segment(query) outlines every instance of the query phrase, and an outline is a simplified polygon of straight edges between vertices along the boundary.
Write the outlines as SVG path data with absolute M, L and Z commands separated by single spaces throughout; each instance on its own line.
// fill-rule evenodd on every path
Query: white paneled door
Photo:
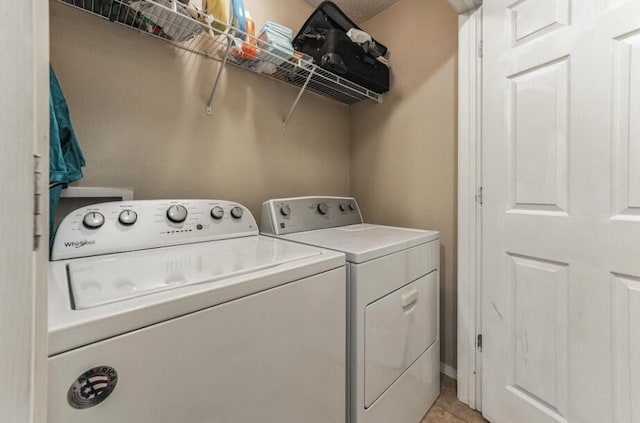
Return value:
M 484 3 L 483 150 L 483 412 L 492 423 L 607 423 L 640 423 L 640 0 L 491 0 Z

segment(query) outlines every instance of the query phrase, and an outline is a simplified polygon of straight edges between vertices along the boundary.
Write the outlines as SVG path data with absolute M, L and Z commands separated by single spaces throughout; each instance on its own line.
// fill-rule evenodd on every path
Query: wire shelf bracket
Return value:
M 232 46 L 233 41 L 231 37 L 227 34 L 225 34 L 227 39 L 227 45 L 225 53 L 221 63 L 220 63 L 214 84 L 206 105 L 206 114 L 210 116 L 213 114 L 213 100 L 221 79 L 222 74 L 227 63 Z
M 285 130 L 289 120 L 294 112 L 303 94 L 306 90 L 314 74 L 315 68 L 312 68 L 304 84 L 300 89 L 298 94 L 287 115 L 284 117 L 282 126 Z

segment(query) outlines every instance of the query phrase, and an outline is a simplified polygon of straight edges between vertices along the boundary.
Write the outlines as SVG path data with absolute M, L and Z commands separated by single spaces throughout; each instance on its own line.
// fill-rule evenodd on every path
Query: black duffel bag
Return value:
M 332 1 L 325 1 L 320 5 L 303 26 L 293 41 L 294 48 L 313 57 L 316 65 L 335 73 L 354 83 L 378 93 L 384 93 L 389 91 L 389 68 L 377 58 L 387 54 L 387 47 L 375 40 L 361 45 L 352 41 L 346 33 L 351 29 L 359 29 Z

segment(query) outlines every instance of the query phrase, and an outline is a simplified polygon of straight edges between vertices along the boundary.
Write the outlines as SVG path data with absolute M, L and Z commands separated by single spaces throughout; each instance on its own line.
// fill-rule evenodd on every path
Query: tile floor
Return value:
M 478 413 L 457 400 L 456 389 L 456 381 L 444 375 L 441 375 L 441 394 L 433 406 L 424 418 L 421 423 L 486 423 L 487 421 Z

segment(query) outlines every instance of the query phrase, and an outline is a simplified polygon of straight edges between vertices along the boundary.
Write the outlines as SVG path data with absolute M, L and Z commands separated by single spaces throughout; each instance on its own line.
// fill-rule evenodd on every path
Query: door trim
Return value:
M 3 36 L 0 40 L 0 61 L 8 65 L 0 68 L 0 79 L 3 83 L 3 95 L 0 99 L 0 126 L 5 131 L 0 148 L 0 173 L 4 182 L 3 197 L 0 208 L 2 214 L 0 252 L 0 373 L 0 422 L 44 423 L 46 419 L 47 361 L 47 278 L 48 244 L 48 197 L 47 182 L 48 178 L 49 124 L 49 0 L 25 0 L 5 3 L 5 11 L 0 18 Z M 40 173 L 40 200 L 36 196 L 36 170 Z M 35 154 L 40 156 L 38 169 L 35 169 Z M 36 245 L 35 233 L 43 233 Z
M 459 15 L 459 53 L 458 145 L 458 333 L 458 342 L 457 385 L 458 399 L 473 409 L 481 410 L 481 354 L 476 345 L 477 335 L 481 333 L 481 159 L 481 138 L 482 24 L 482 7 Z

